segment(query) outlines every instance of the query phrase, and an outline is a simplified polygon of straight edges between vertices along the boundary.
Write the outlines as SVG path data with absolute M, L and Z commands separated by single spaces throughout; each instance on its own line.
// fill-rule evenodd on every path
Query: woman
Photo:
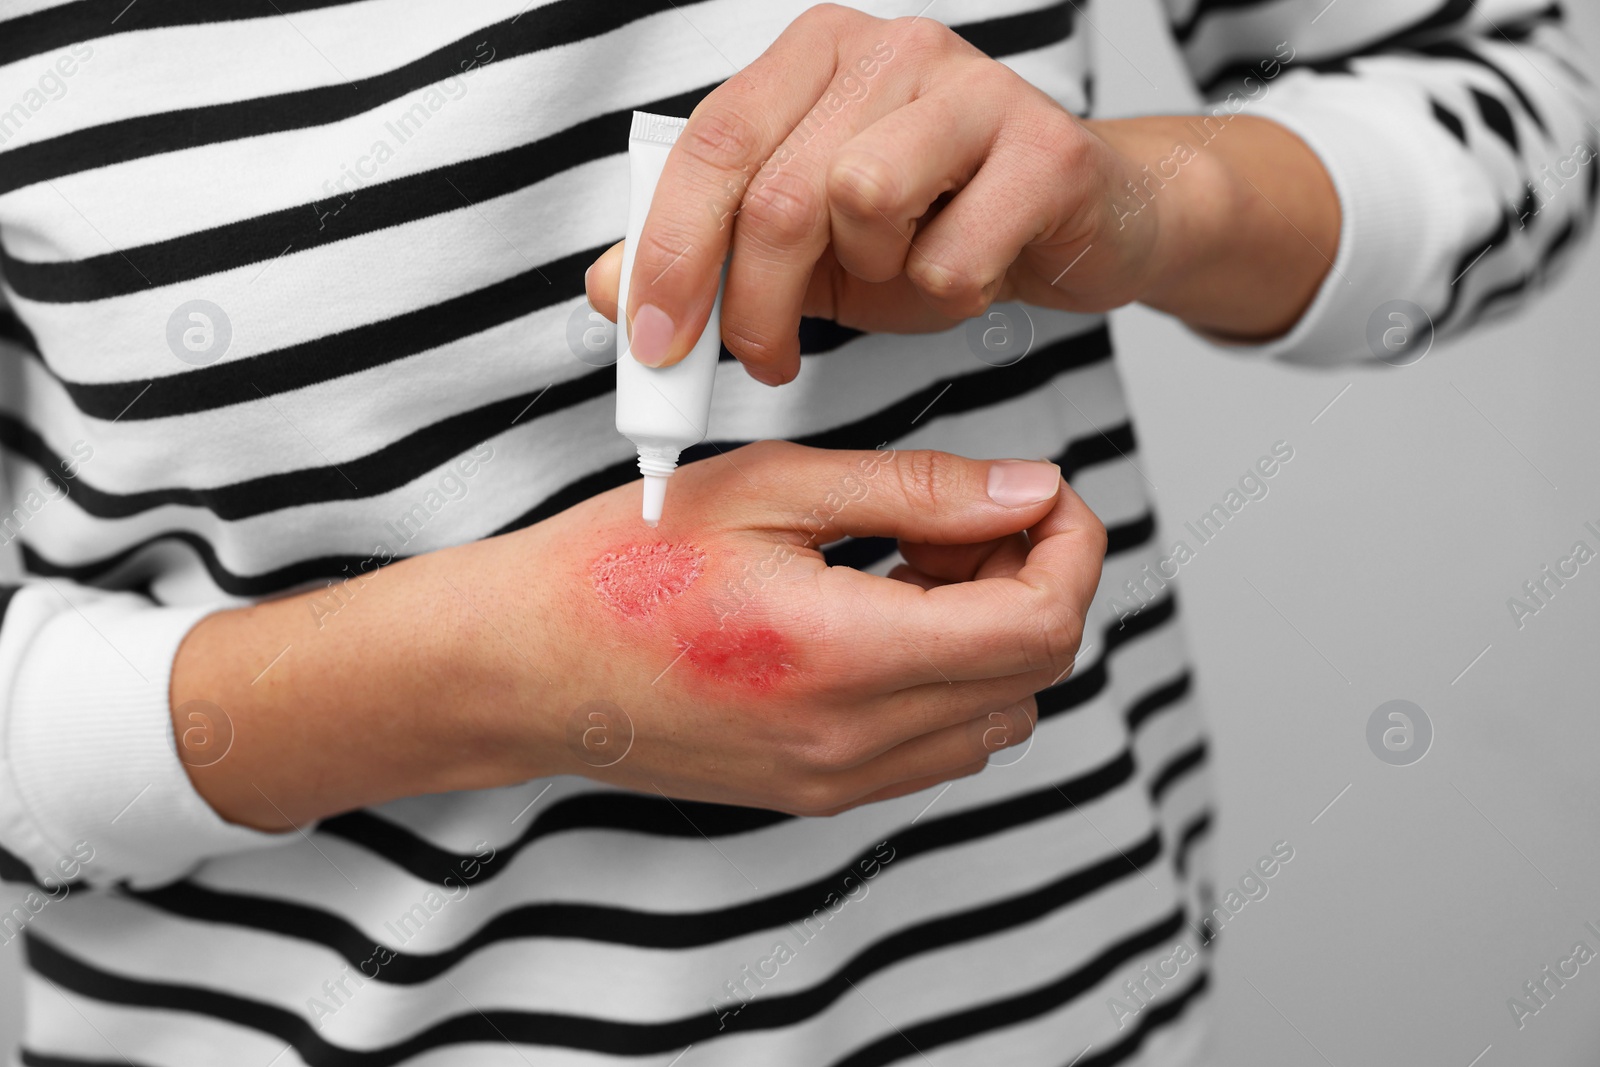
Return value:
M 352 4 L 240 2 L 208 5 L 24 4 L 1 28 L 0 239 L 8 314 L 0 422 L 21 580 L 8 589 L 0 645 L 6 758 L 0 778 L 1 875 L 35 886 L 0 927 L 29 950 L 27 1064 L 592 1064 L 1191 1064 L 1203 1043 L 1208 940 L 1220 924 L 1200 859 L 1209 826 L 1204 744 L 1170 587 L 1173 545 L 1154 520 L 1101 313 L 1137 299 L 1257 354 L 1300 360 L 1401 360 L 1422 331 L 1458 327 L 1532 289 L 1590 225 L 1595 102 L 1550 7 L 1514 0 L 1362 7 L 1293 2 L 1172 4 L 1173 33 L 1215 105 L 1201 115 L 1092 121 L 1091 24 L 1079 5 L 1031 0 L 813 8 L 797 3 Z M 612 380 L 588 305 L 614 316 L 626 192 L 625 137 L 633 109 L 693 116 L 658 192 L 630 291 L 631 359 L 670 364 L 703 329 L 723 259 L 731 252 L 711 441 L 677 474 L 661 528 L 640 527 L 631 445 L 612 428 Z

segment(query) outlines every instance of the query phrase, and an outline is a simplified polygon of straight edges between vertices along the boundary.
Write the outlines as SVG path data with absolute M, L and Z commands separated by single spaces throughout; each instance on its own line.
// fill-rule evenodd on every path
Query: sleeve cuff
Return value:
M 1444 306 L 1453 264 L 1461 252 L 1461 234 L 1486 232 L 1496 224 L 1491 209 L 1497 198 L 1466 158 L 1462 145 L 1434 122 L 1377 122 L 1375 116 L 1391 116 L 1414 102 L 1396 100 L 1394 83 L 1375 86 L 1351 79 L 1331 86 L 1328 77 L 1303 78 L 1285 84 L 1250 112 L 1285 126 L 1311 148 L 1329 172 L 1340 202 L 1342 220 L 1338 252 L 1321 287 L 1298 323 L 1284 336 L 1260 345 L 1227 345 L 1229 352 L 1308 364 L 1378 360 L 1368 341 L 1368 322 L 1382 306 L 1396 300 L 1408 301 L 1432 313 Z
M 0 674 L 14 677 L 5 740 L 13 798 L 0 798 L 0 813 L 16 812 L 3 832 L 25 850 L 23 857 L 36 871 L 51 872 L 61 859 L 93 852 L 82 873 L 91 883 L 125 879 L 138 886 L 172 881 L 209 857 L 293 841 L 295 834 L 268 834 L 225 822 L 194 789 L 175 744 L 168 698 L 171 668 L 179 646 L 191 628 L 217 606 L 162 608 L 129 594 L 92 594 L 51 584 L 25 586 L 15 597 L 5 619 L 5 635 L 32 634 L 24 647 L 0 655 Z M 82 603 L 67 604 L 65 594 Z

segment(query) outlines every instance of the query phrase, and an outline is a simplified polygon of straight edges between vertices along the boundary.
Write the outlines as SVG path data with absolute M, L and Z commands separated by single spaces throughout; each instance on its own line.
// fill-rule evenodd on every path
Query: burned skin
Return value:
M 723 683 L 764 690 L 773 688 L 793 666 L 789 643 L 779 631 L 766 627 L 741 627 L 725 622 L 710 628 L 689 621 L 698 613 L 693 598 L 678 604 L 707 570 L 710 558 L 698 547 L 685 541 L 628 544 L 599 555 L 590 566 L 591 587 L 598 601 L 627 626 L 669 633 L 682 661 L 700 676 Z

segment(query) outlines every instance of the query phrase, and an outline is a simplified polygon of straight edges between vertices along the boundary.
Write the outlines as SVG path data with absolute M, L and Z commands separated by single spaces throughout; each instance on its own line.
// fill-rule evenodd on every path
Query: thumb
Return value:
M 763 483 L 781 485 L 781 492 L 769 504 L 771 528 L 798 531 L 810 545 L 819 546 L 843 537 L 887 536 L 929 544 L 967 544 L 987 541 L 1023 531 L 1049 515 L 1063 484 L 1059 467 L 1045 460 L 973 460 L 941 451 L 881 449 L 877 452 L 824 450 L 769 441 L 764 459 Z
M 617 301 L 620 281 L 623 250 L 623 242 L 617 242 L 603 253 L 587 270 L 585 276 L 586 295 L 591 306 L 597 311 L 613 322 L 617 321 Z

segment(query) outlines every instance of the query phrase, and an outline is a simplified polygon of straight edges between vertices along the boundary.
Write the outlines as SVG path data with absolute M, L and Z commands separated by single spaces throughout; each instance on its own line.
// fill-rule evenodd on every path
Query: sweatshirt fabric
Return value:
M 1224 502 L 1193 531 L 1160 528 L 1103 317 L 1027 308 L 933 337 L 869 335 L 808 319 L 800 379 L 774 391 L 719 363 L 710 440 L 685 461 L 772 436 L 837 448 L 937 448 L 976 457 L 1051 456 L 1109 529 L 1108 560 L 1075 673 L 1041 694 L 1038 733 L 978 777 L 823 820 L 640 795 L 576 777 L 396 802 L 274 835 L 227 824 L 197 795 L 177 754 L 167 696 L 172 660 L 185 634 L 208 613 L 297 589 L 341 590 L 379 563 L 527 526 L 635 476 L 633 447 L 613 429 L 613 370 L 580 359 L 584 268 L 624 233 L 631 111 L 681 114 L 760 52 L 808 5 L 794 0 L 413 0 L 9 3 L 0 8 L 0 536 L 11 581 L 0 592 L 0 872 L 8 893 L 0 940 L 26 943 L 27 1065 L 264 1065 L 862 1065 L 907 1062 L 1095 1067 L 1193 1064 L 1203 1043 L 1211 941 L 1237 909 L 1210 888 L 1207 747 L 1178 616 L 1174 559 L 1224 528 L 1245 504 Z M 1374 361 L 1373 328 L 1449 332 L 1516 306 L 1558 269 L 1592 223 L 1599 174 L 1595 96 L 1554 6 L 1522 0 L 1168 0 L 1169 31 L 1209 101 L 1186 149 L 1202 153 L 1238 113 L 1267 116 L 1301 135 L 1330 171 L 1344 213 L 1338 253 L 1313 304 L 1287 336 L 1237 355 L 1299 362 Z M 1093 113 L 1093 7 L 1068 0 L 858 3 L 872 15 L 936 17 L 1078 114 Z M 883 573 L 899 559 L 890 540 L 834 545 L 830 561 Z M 1132 213 L 1183 175 L 1178 146 L 1123 202 Z M 982 345 L 991 323 L 1031 342 L 1015 363 Z M 1292 442 L 1278 442 L 1259 464 L 1262 486 L 1294 462 Z M 1292 842 L 1279 842 L 1261 868 L 1292 864 Z

